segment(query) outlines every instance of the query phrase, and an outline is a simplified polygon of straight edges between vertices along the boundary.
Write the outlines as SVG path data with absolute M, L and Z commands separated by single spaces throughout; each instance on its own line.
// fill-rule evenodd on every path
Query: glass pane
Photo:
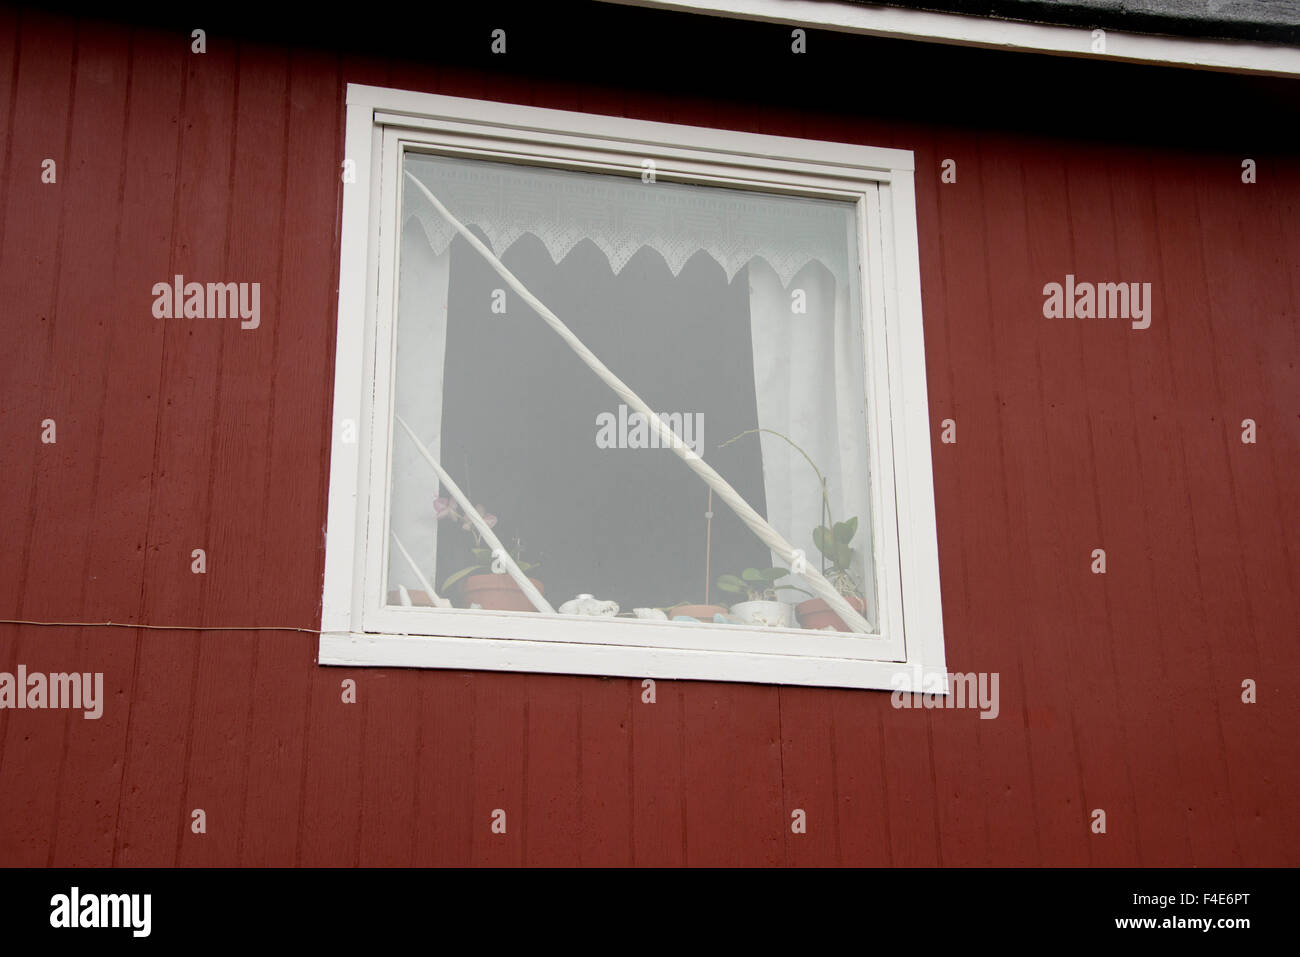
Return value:
M 856 207 L 851 203 L 406 153 L 401 219 L 389 540 L 386 589 L 388 603 L 538 612 L 465 508 L 479 508 L 491 532 L 551 605 L 564 613 L 845 631 L 854 630 L 812 593 L 815 573 L 795 574 L 723 501 L 730 492 L 706 481 L 537 314 L 411 180 L 416 178 L 606 365 L 779 534 L 806 554 L 808 563 L 873 621 L 875 584 L 871 558 L 864 361 L 859 301 Z M 464 493 L 459 501 L 438 470 Z

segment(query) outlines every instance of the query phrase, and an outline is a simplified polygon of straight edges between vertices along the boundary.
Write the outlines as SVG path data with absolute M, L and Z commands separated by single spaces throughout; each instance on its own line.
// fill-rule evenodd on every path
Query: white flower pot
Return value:
M 775 628 L 794 628 L 794 607 L 785 602 L 760 600 L 742 602 L 731 606 L 730 612 L 746 624 Z

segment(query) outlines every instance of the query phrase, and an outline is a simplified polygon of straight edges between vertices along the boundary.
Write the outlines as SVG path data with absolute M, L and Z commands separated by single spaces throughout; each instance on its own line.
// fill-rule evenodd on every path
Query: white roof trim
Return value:
M 986 48 L 1183 67 L 1237 73 L 1286 76 L 1300 76 L 1300 48 L 1230 40 L 1156 36 L 1105 30 L 1105 53 L 1094 53 L 1091 28 L 1027 23 L 964 15 L 819 0 L 603 0 L 616 3 L 786 24 L 803 27 Z

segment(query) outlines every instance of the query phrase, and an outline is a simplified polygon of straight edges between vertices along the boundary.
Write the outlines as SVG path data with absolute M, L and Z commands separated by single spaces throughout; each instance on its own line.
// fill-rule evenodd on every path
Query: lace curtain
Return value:
M 848 275 L 843 226 L 852 209 L 842 203 L 809 199 L 786 202 L 755 202 L 753 193 L 665 182 L 643 183 L 639 178 L 604 176 L 408 154 L 406 167 L 466 225 L 476 227 L 498 257 L 527 232 L 541 240 L 554 262 L 560 262 L 578 242 L 588 238 L 605 254 L 615 274 L 644 246 L 659 252 L 675 277 L 693 254 L 703 251 L 721 265 L 729 281 L 755 257 L 764 261 L 786 286 L 809 261 L 821 262 L 841 285 L 847 285 Z M 415 188 L 407 188 L 404 195 L 403 225 L 418 224 L 436 255 L 446 250 L 455 232 Z

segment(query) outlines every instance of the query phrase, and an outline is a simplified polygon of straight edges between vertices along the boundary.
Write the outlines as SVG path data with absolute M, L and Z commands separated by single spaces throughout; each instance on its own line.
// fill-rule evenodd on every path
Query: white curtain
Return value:
M 412 229 L 407 229 L 401 252 L 397 330 L 395 410 L 410 426 L 436 458 L 441 456 L 442 389 L 430 386 L 442 382 L 446 341 L 450 247 L 437 253 Z M 405 435 L 394 427 L 390 525 L 435 590 L 440 583 L 434 580 L 438 525 L 432 503 L 440 493 L 436 475 Z M 410 564 L 390 539 L 388 587 L 393 591 L 401 584 L 409 589 L 424 590 Z
M 776 272 L 760 260 L 749 264 L 751 330 L 759 427 L 780 432 L 800 446 L 824 473 L 833 519 L 838 522 L 858 517 L 853 574 L 857 583 L 871 587 L 870 524 L 862 337 L 848 288 L 817 262 L 808 264 L 784 286 Z M 778 436 L 760 433 L 768 521 L 797 548 L 805 549 L 809 563 L 820 569 L 820 554 L 813 543 L 812 530 L 824 522 L 817 476 L 805 458 Z M 800 299 L 807 312 L 795 311 Z

